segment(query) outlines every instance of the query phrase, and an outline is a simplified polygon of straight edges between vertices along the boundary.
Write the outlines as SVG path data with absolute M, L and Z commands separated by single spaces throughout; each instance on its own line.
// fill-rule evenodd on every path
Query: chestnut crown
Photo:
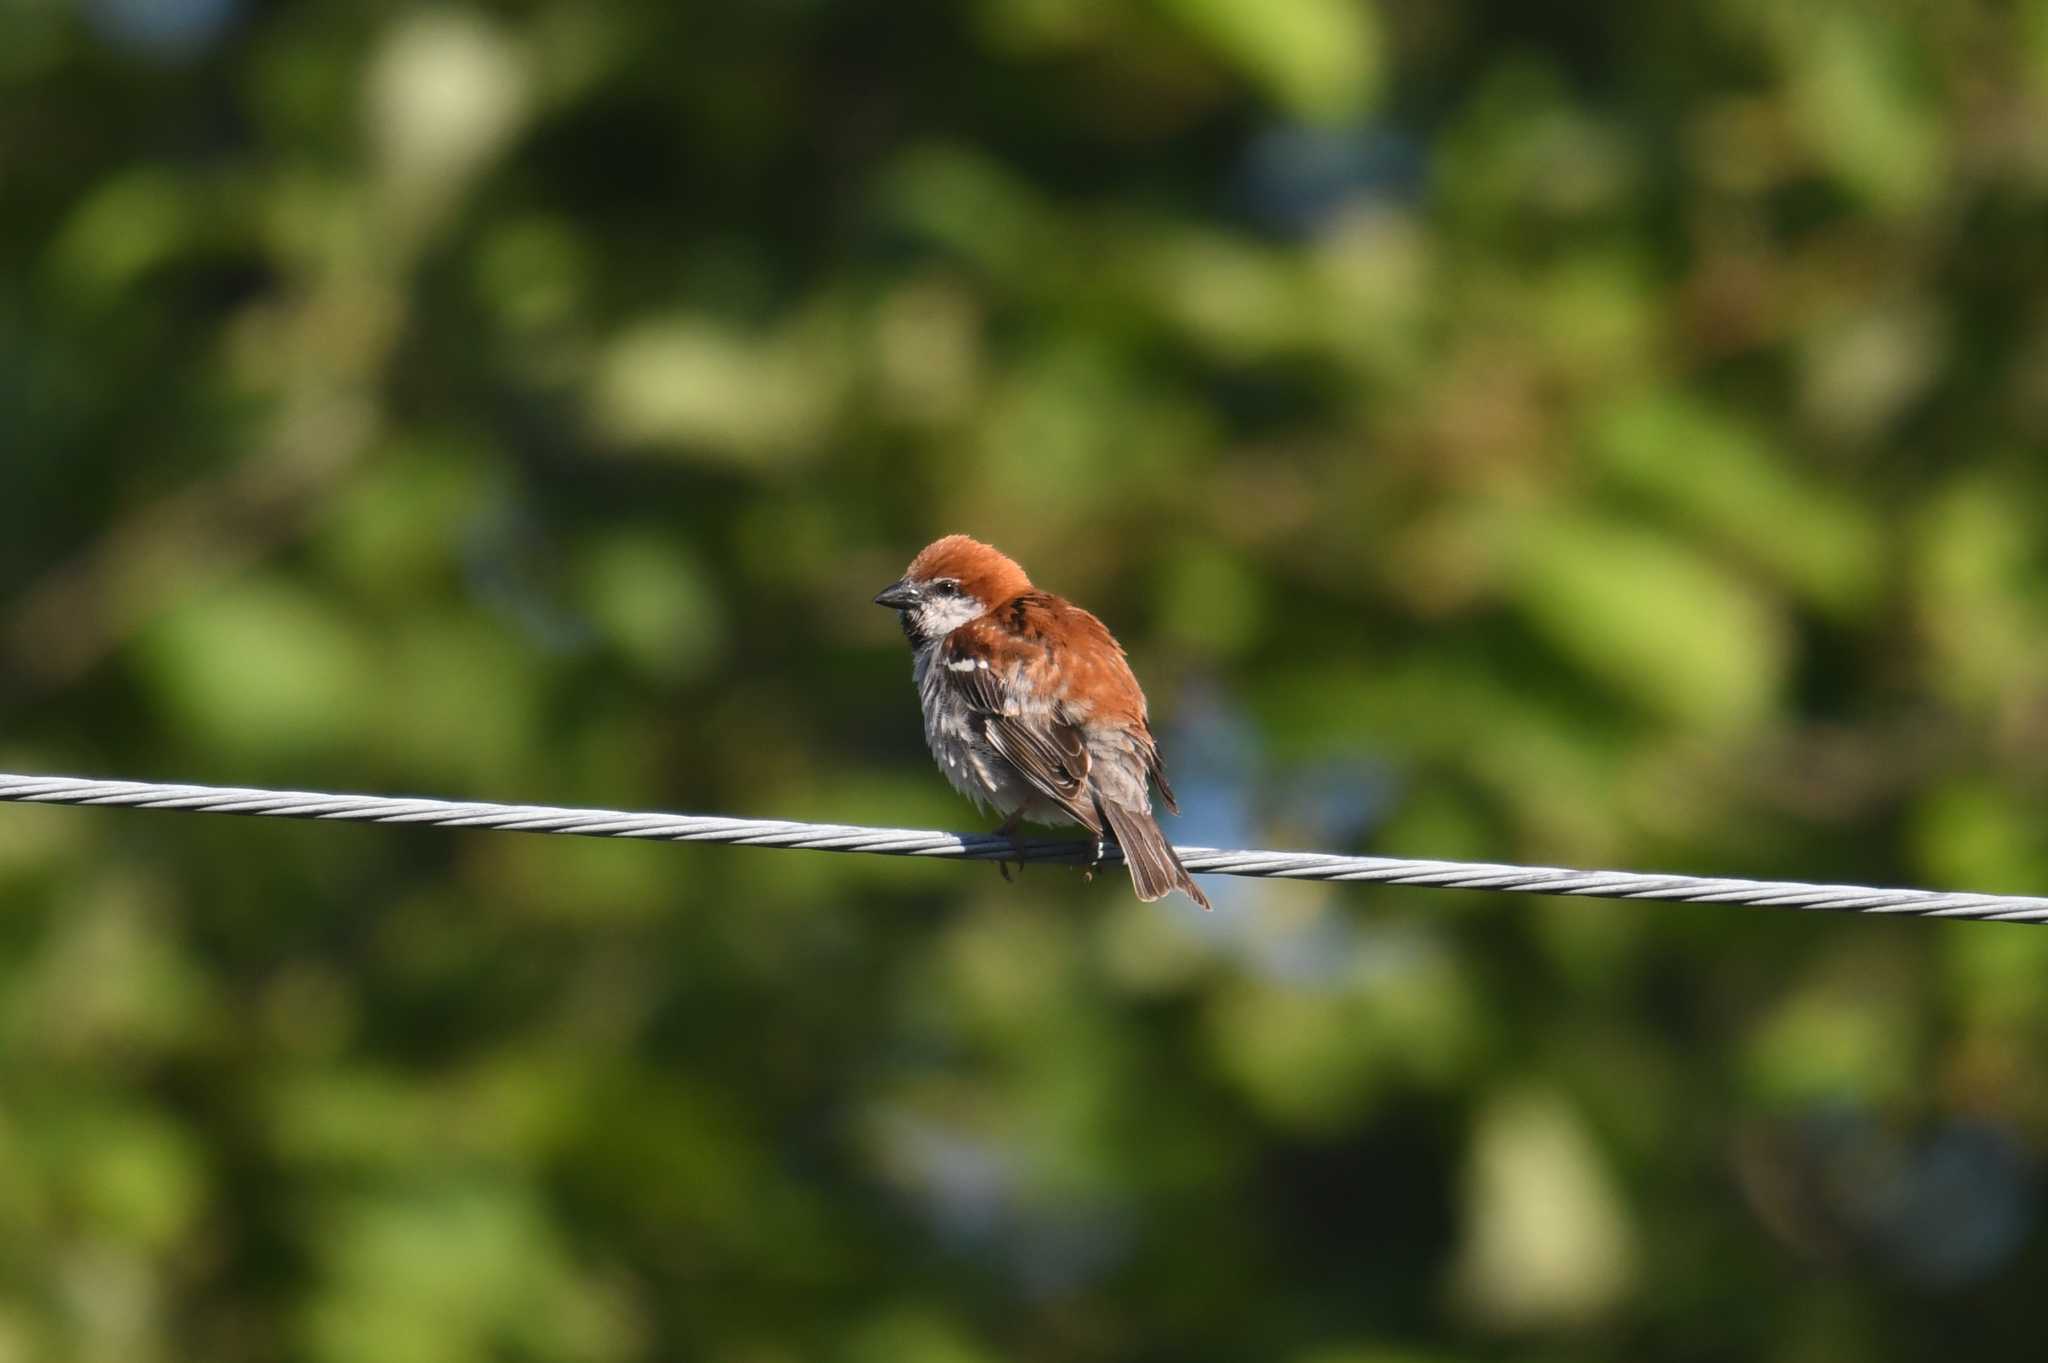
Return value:
M 995 548 L 965 535 L 953 534 L 930 543 L 913 560 L 903 576 L 874 597 L 877 604 L 901 611 L 903 625 L 914 642 L 934 640 L 976 617 L 1032 590 L 1031 582 L 1021 566 Z

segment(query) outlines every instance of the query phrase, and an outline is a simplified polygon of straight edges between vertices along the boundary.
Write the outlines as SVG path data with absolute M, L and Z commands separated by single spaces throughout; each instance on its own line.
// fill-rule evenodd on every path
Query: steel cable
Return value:
M 59 777 L 0 774 L 0 802 L 151 809 L 348 822 L 402 824 L 904 856 L 1083 864 L 1096 856 L 1093 843 L 1025 841 L 1018 849 L 1005 836 L 739 818 Z M 1718 903 L 1795 909 L 2036 923 L 2048 922 L 2048 898 L 1489 864 L 1299 852 L 1178 847 L 1187 869 L 1199 873 L 1617 899 Z M 1120 860 L 1113 842 L 1104 851 L 1105 862 Z

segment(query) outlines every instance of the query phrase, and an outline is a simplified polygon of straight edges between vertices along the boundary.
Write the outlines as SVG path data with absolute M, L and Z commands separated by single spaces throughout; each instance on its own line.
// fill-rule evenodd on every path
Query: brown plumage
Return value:
M 929 544 L 876 602 L 897 609 L 911 645 L 927 740 L 938 766 L 958 791 L 1004 815 L 1006 833 L 1020 821 L 1079 824 L 1099 840 L 1107 833 L 1118 841 L 1140 899 L 1155 900 L 1178 887 L 1206 910 L 1210 902 L 1185 870 L 1152 815 L 1150 789 L 1155 784 L 1168 811 L 1179 812 L 1147 720 L 1146 699 L 1117 640 L 1095 616 L 1060 597 L 1035 589 L 1020 565 L 991 547 L 961 534 Z

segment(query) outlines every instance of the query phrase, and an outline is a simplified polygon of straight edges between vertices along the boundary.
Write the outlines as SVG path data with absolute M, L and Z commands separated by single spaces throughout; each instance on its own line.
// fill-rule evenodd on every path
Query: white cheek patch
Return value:
M 915 612 L 920 630 L 928 639 L 940 639 L 984 612 L 978 601 L 970 597 L 929 598 Z

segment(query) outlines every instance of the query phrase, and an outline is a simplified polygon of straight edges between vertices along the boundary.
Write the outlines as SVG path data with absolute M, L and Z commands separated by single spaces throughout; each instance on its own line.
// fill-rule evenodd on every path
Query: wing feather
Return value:
M 1102 832 L 1102 822 L 1087 789 L 1091 760 L 1082 731 L 1059 706 L 1031 705 L 1014 692 L 1011 679 L 1017 659 L 999 657 L 992 666 L 983 641 L 972 636 L 973 624 L 956 631 L 943 643 L 938 661 L 948 689 L 979 720 L 984 741 L 1016 769 L 1030 787 L 1091 832 Z M 1012 648 L 1030 648 L 1012 641 Z

